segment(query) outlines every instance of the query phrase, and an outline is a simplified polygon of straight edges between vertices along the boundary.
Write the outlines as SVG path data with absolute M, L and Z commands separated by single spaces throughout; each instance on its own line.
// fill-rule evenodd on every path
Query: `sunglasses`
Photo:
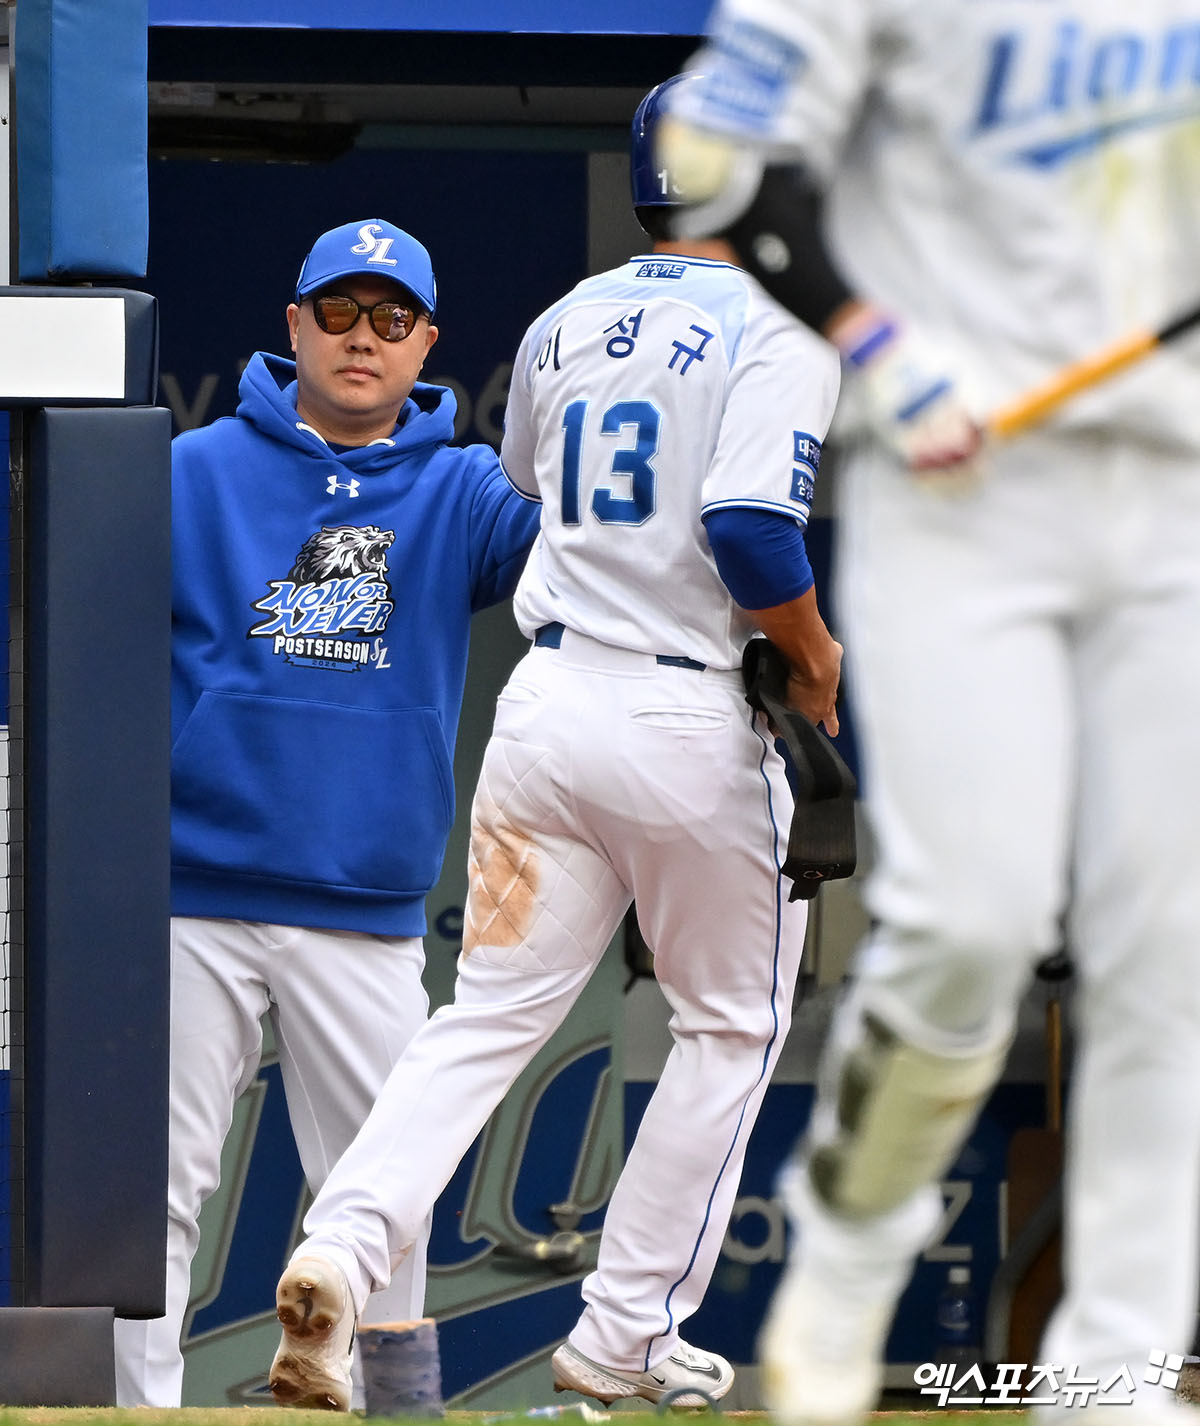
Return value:
M 326 294 L 313 299 L 314 318 L 322 331 L 334 335 L 343 335 L 355 326 L 362 314 L 366 314 L 374 332 L 386 342 L 399 342 L 408 337 L 416 326 L 420 314 L 411 307 L 395 301 L 385 300 L 366 307 L 348 295 Z

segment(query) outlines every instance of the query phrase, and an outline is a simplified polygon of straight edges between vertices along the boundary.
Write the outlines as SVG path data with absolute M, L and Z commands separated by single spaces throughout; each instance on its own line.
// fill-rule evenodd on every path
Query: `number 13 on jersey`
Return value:
M 581 524 L 581 484 L 586 452 L 600 441 L 601 450 L 587 462 L 589 466 L 601 468 L 614 484 L 597 484 L 591 495 L 590 508 L 596 519 L 605 524 L 642 525 L 656 512 L 657 476 L 652 461 L 658 450 L 662 418 L 659 409 L 646 400 L 621 400 L 609 406 L 598 419 L 589 415 L 589 400 L 583 399 L 572 401 L 565 409 L 563 420 L 562 520 L 565 526 Z

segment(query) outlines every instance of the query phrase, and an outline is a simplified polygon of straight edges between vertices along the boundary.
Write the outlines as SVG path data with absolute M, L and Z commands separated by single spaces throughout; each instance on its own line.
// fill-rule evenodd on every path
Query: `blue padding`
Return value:
M 311 28 L 330 29 L 476 31 L 559 33 L 702 34 L 712 0 L 658 0 L 650 6 L 643 0 L 574 0 L 567 6 L 559 0 L 444 0 L 436 7 L 423 0 L 327 0 L 150 0 L 149 16 L 151 25 Z
M 19 280 L 25 282 L 144 277 L 148 243 L 147 154 L 147 0 L 23 0 L 16 13 L 14 44 L 16 87 Z
M 170 413 L 154 406 L 92 410 L 44 410 L 32 420 L 25 541 L 29 586 L 24 721 L 25 760 L 24 919 L 25 1052 L 21 1087 L 25 1117 L 24 1302 L 31 1306 L 80 1307 L 103 1303 L 130 1317 L 162 1315 L 165 1290 L 169 1010 L 170 538 Z

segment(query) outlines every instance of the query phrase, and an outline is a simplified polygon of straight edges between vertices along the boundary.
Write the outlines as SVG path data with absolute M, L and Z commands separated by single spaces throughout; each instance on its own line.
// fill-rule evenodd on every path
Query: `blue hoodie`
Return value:
M 174 653 L 173 659 L 172 908 L 175 915 L 220 917 L 403 935 L 425 932 L 424 899 L 439 875 L 454 810 L 452 755 L 463 692 L 471 614 L 511 595 L 538 527 L 538 509 L 510 486 L 488 447 L 451 448 L 455 403 L 449 390 L 418 383 L 391 438 L 338 453 L 297 418 L 294 363 L 258 353 L 243 372 L 237 415 L 178 437 L 173 446 Z

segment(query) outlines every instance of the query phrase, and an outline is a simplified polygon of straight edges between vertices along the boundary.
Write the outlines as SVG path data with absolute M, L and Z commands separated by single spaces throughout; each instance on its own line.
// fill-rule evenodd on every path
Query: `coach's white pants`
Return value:
M 421 981 L 424 959 L 420 938 L 387 938 L 355 933 L 205 918 L 175 918 L 172 923 L 172 1000 L 166 1316 L 146 1321 L 116 1321 L 118 1405 L 179 1406 L 183 1372 L 180 1338 L 187 1311 L 191 1263 L 199 1240 L 197 1221 L 201 1206 L 218 1185 L 221 1149 L 232 1120 L 235 1100 L 257 1075 L 262 1047 L 261 1016 L 270 1015 L 293 1131 L 307 1183 L 314 1193 L 361 1125 L 391 1067 L 428 1013 L 428 1001 Z M 386 1274 L 368 1312 L 371 1321 L 420 1317 L 424 1292 L 424 1236 L 417 1225 L 418 1248 L 388 1287 Z M 263 1283 L 263 1311 L 274 1311 L 273 1283 Z M 280 1214 L 292 1215 L 295 1203 L 279 1203 Z
M 923 1031 L 989 1044 L 1010 1024 L 1034 959 L 1058 946 L 1060 915 L 1070 903 L 1069 938 L 1079 975 L 1077 1056 L 1071 1085 L 1065 1298 L 1053 1321 L 1041 1358 L 1109 1376 L 1127 1363 L 1138 1383 L 1150 1348 L 1187 1352 L 1195 1324 L 1200 1151 L 1200 460 L 1099 438 L 1042 436 L 997 447 L 983 488 L 957 499 L 939 496 L 879 455 L 859 457 L 845 473 L 838 604 L 858 717 L 866 795 L 880 849 L 867 897 L 880 926 L 857 965 L 862 1000 L 877 1004 L 902 1034 L 920 1043 Z
M 612 1366 L 641 1370 L 669 1354 L 709 1283 L 732 1207 L 748 1137 L 787 1029 L 805 929 L 805 903 L 787 903 L 789 884 L 778 876 L 792 807 L 780 758 L 744 699 L 738 673 L 663 668 L 652 657 L 608 648 L 566 633 L 561 650 L 534 648 L 518 666 L 502 696 L 473 806 L 471 891 L 454 1004 L 436 1012 L 393 1071 L 364 1129 L 330 1176 L 306 1219 L 307 1245 L 343 1265 L 357 1299 L 389 1275 L 457 1164 L 512 1081 L 562 1020 L 596 965 L 633 897 L 671 1013 L 674 1044 L 606 1213 L 597 1269 L 582 1284 L 587 1307 L 570 1337 L 582 1352 Z

